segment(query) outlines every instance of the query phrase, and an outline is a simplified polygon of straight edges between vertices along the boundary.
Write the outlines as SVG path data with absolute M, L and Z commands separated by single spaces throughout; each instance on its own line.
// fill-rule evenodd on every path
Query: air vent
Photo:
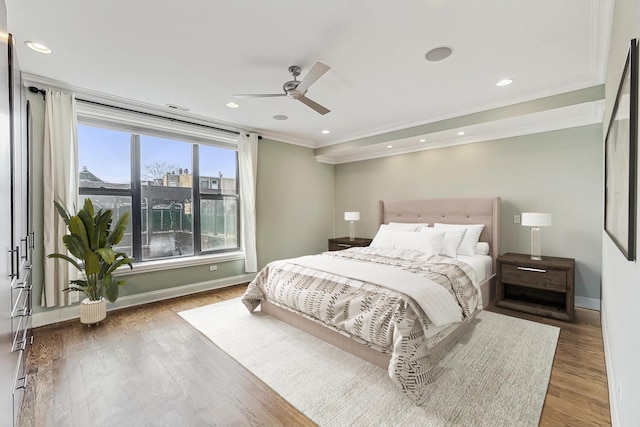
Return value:
M 165 106 L 169 108 L 181 111 L 188 111 L 191 109 L 189 108 L 180 106 L 173 104 L 166 104 Z

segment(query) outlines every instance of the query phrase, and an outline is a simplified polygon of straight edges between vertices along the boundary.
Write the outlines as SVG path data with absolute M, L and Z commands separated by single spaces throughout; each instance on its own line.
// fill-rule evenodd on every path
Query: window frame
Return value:
M 214 261 L 244 259 L 244 251 L 241 233 L 241 219 L 242 211 L 241 204 L 237 132 L 226 131 L 183 122 L 175 125 L 170 118 L 164 118 L 154 115 L 145 118 L 143 113 L 126 111 L 101 105 L 78 103 L 77 123 L 80 125 L 130 133 L 131 165 L 131 181 L 129 189 L 115 189 L 84 187 L 78 187 L 78 198 L 95 195 L 106 196 L 120 196 L 131 197 L 131 211 L 132 257 L 136 266 L 153 265 L 154 270 L 190 265 L 199 265 Z M 192 177 L 191 200 L 193 247 L 193 254 L 143 260 L 142 246 L 142 190 L 141 181 L 142 175 L 140 135 L 163 138 L 191 144 L 192 156 Z M 224 200 L 233 198 L 236 202 L 236 247 L 202 251 L 201 217 L 200 212 L 202 200 Z M 233 150 L 235 154 L 235 193 L 223 194 L 202 193 L 200 189 L 199 158 L 199 148 L 204 145 Z M 136 272 L 140 272 L 140 268 L 136 267 Z

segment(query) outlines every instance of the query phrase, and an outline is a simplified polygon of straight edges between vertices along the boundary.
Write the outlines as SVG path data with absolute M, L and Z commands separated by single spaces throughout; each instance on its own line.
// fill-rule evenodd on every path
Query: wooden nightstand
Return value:
M 497 292 L 496 305 L 498 306 L 562 320 L 573 321 L 574 313 L 574 291 L 575 259 L 542 256 L 542 260 L 532 260 L 529 255 L 508 253 L 497 257 Z
M 365 247 L 369 246 L 373 239 L 363 238 L 356 238 L 352 241 L 347 237 L 341 237 L 335 238 L 328 239 L 328 251 L 334 251 L 347 249 L 353 247 Z

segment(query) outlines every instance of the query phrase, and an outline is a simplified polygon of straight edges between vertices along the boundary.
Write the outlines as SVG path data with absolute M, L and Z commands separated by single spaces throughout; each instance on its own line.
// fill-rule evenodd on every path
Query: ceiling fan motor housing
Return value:
M 285 93 L 286 93 L 288 97 L 295 99 L 297 99 L 305 95 L 306 91 L 302 92 L 296 90 L 296 89 L 300 83 L 300 81 L 294 80 L 293 81 L 289 81 L 285 83 L 284 82 L 283 89 Z

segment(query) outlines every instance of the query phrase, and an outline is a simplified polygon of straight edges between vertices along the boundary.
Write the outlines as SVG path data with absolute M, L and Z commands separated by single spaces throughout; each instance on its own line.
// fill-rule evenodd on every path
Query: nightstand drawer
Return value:
M 367 247 L 371 243 L 372 239 L 364 238 L 356 238 L 353 240 L 351 240 L 347 237 L 341 237 L 335 238 L 328 239 L 328 251 L 336 251 L 348 249 L 354 247 Z
M 343 243 L 330 242 L 329 246 L 329 250 L 331 251 L 335 251 L 347 249 L 353 247 L 358 247 L 361 245 L 355 245 L 351 244 Z
M 507 264 L 501 265 L 502 283 L 518 285 L 547 290 L 561 292 L 566 292 L 567 288 L 567 276 L 566 271 L 541 268 L 536 268 Z

